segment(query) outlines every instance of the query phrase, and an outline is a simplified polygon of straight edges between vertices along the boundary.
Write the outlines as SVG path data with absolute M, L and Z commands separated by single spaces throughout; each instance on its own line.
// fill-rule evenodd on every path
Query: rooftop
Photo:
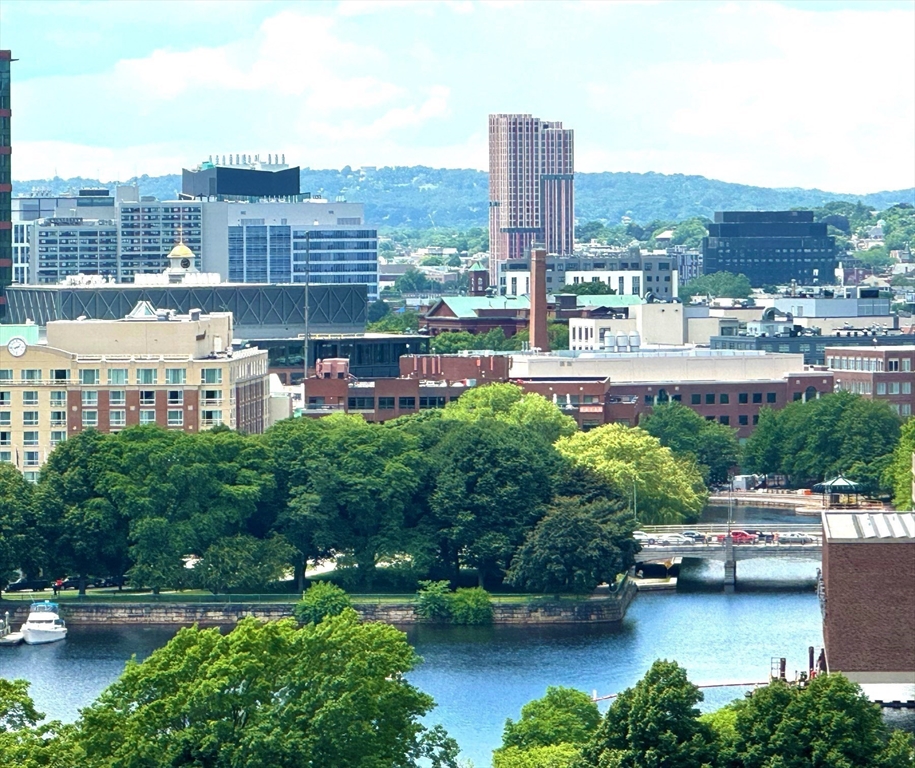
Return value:
M 824 512 L 822 517 L 826 541 L 857 542 L 878 541 L 882 543 L 901 541 L 915 543 L 915 515 L 911 512 L 888 513 L 852 512 Z

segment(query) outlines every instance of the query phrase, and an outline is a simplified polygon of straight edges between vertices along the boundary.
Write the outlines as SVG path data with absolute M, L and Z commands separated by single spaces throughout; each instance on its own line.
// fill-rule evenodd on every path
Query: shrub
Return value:
M 352 607 L 351 600 L 345 591 L 336 585 L 325 582 L 315 582 L 303 594 L 302 598 L 294 607 L 294 615 L 297 621 L 302 625 L 319 622 L 326 617 L 338 615 L 348 608 Z
M 467 625 L 479 625 L 491 623 L 493 618 L 493 608 L 490 594 L 486 590 L 479 587 L 458 589 L 451 598 L 451 617 L 453 623 Z
M 452 604 L 455 597 L 450 590 L 448 581 L 432 581 L 426 580 L 420 582 L 420 589 L 417 594 L 417 601 L 416 612 L 422 618 L 428 621 L 449 621 L 452 617 Z

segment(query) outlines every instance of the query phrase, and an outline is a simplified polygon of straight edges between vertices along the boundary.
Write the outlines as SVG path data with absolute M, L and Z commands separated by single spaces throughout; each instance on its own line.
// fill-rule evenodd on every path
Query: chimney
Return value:
M 529 335 L 531 347 L 547 352 L 550 350 L 547 328 L 546 258 L 548 253 L 541 247 L 532 247 L 530 261 L 530 272 L 531 276 L 530 295 Z

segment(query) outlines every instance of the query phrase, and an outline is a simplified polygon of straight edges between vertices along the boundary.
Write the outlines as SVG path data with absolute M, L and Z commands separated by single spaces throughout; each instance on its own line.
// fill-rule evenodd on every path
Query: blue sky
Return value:
M 405 165 L 486 168 L 486 119 L 489 112 L 529 112 L 576 129 L 576 170 L 685 173 L 766 186 L 797 186 L 856 193 L 915 186 L 915 2 L 801 0 L 773 2 L 595 0 L 519 2 L 508 0 L 291 2 L 178 0 L 38 3 L 8 0 L 0 3 L 0 47 L 13 49 L 13 176 L 17 179 L 80 175 L 110 180 L 178 171 L 213 154 L 285 152 L 288 161 L 311 167 Z

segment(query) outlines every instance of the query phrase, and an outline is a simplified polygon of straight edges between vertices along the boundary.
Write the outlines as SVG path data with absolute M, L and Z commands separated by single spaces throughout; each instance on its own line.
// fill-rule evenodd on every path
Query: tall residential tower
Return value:
M 5 315 L 6 301 L 4 294 L 5 287 L 11 284 L 13 279 L 12 228 L 11 197 L 12 186 L 11 171 L 11 112 L 10 103 L 11 81 L 11 65 L 12 59 L 10 50 L 0 50 L 0 319 Z
M 574 130 L 562 128 L 562 122 L 547 122 L 527 114 L 494 114 L 489 116 L 490 222 L 490 282 L 497 285 L 499 264 L 511 259 L 521 258 L 534 242 L 543 244 L 548 254 L 568 255 L 572 253 L 574 238 Z

